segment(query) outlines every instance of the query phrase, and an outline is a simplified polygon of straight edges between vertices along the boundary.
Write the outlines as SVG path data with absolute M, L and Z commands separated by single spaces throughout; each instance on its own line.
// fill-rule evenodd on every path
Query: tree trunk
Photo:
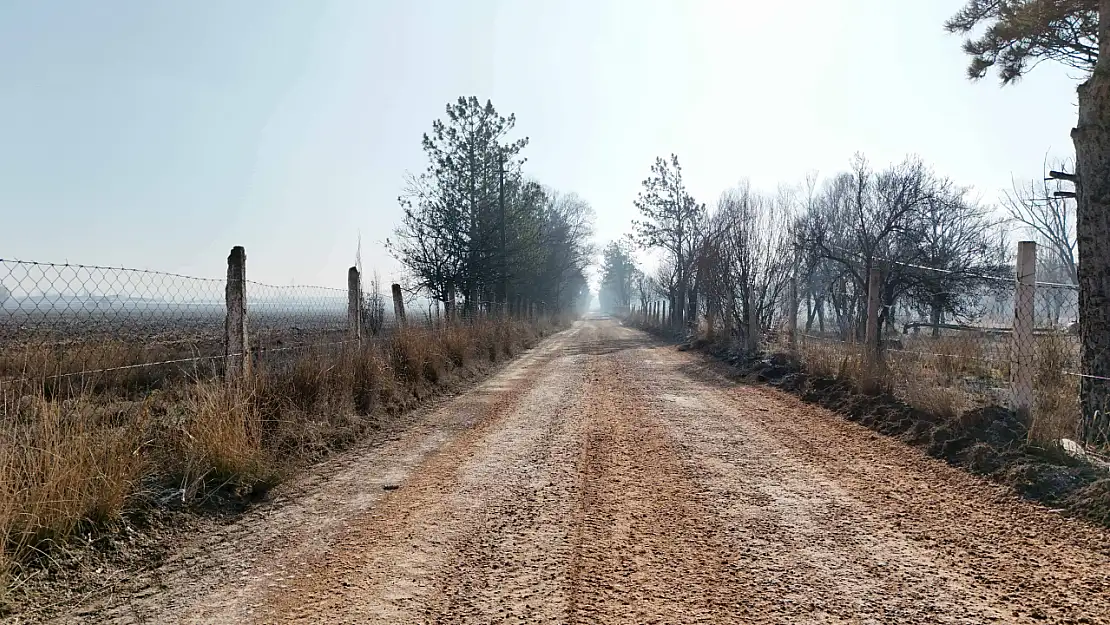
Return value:
M 1110 438 L 1110 382 L 1098 378 L 1110 376 L 1110 0 L 1099 0 L 1099 58 L 1092 76 L 1078 88 L 1078 125 L 1071 132 L 1076 151 L 1078 272 L 1080 289 L 1079 306 L 1082 372 L 1086 377 L 1081 378 L 1081 403 L 1083 412 L 1080 433 L 1085 442 L 1093 444 L 1109 444 Z
M 811 297 L 807 293 L 806 300 L 807 315 L 806 318 L 805 330 L 807 333 L 811 332 L 816 312 L 816 307 L 813 305 Z
M 698 313 L 697 315 L 699 295 L 697 285 L 691 291 L 687 299 L 687 308 L 685 318 L 688 327 L 692 328 L 696 332 L 698 325 Z
M 930 321 L 932 325 L 931 335 L 934 337 L 938 337 L 940 333 L 939 323 L 940 325 L 943 321 L 943 303 L 942 296 L 936 295 L 932 303 L 931 308 Z
M 685 284 L 680 284 L 674 305 L 672 316 L 671 325 L 676 328 L 682 328 L 686 304 L 686 288 Z

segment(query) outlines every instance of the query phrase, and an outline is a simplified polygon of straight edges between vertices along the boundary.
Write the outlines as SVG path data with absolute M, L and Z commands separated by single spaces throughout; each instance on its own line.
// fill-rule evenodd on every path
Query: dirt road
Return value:
M 703 357 L 677 351 L 610 320 L 592 319 L 550 339 L 476 389 L 417 415 L 414 425 L 386 444 L 340 457 L 284 490 L 276 500 L 216 534 L 197 537 L 159 571 L 131 580 L 129 590 L 87 600 L 62 620 L 95 622 L 282 623 L 1110 623 L 1110 534 L 1006 495 L 1004 491 L 776 390 L 727 382 Z

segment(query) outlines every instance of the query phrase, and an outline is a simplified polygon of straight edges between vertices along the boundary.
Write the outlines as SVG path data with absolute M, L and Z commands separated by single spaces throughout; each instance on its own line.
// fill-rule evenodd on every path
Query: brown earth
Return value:
M 705 356 L 683 353 L 612 321 L 590 318 L 545 342 L 474 390 L 417 415 L 413 426 L 385 444 L 348 453 L 278 490 L 277 496 L 219 531 L 195 534 L 160 569 L 131 573 L 107 591 L 87 594 L 27 617 L 58 622 L 173 623 L 1110 623 L 1110 533 L 1017 498 L 1004 489 L 775 389 L 737 384 L 722 377 Z

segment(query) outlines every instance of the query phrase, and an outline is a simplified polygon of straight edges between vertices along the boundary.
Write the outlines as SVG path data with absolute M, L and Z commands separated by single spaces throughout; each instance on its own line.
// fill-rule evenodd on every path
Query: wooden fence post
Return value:
M 1019 417 L 1027 424 L 1031 423 L 1035 369 L 1034 308 L 1036 283 L 1036 243 L 1032 241 L 1021 241 L 1018 245 L 1018 253 L 1016 273 L 1015 314 L 1013 325 L 1010 374 L 1014 405 Z
M 348 322 L 349 332 L 351 340 L 357 341 L 361 342 L 361 308 L 361 284 L 359 271 L 357 267 L 351 267 L 348 271 Z
M 226 307 L 225 330 L 225 352 L 226 364 L 225 375 L 229 382 L 249 376 L 250 371 L 250 360 L 247 328 L 246 291 L 246 260 L 245 249 L 241 246 L 234 246 L 228 257 L 227 280 L 225 290 Z
M 391 288 L 394 305 L 394 311 L 396 322 L 400 325 L 404 325 L 406 320 L 405 314 L 404 303 L 401 288 L 399 284 L 394 283 Z

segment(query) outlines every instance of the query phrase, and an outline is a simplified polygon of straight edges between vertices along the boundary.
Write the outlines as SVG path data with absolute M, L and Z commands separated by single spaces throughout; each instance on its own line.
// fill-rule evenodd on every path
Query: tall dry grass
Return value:
M 438 328 L 411 326 L 358 346 L 309 348 L 257 363 L 250 378 L 229 385 L 211 376 L 165 372 L 161 378 L 150 372 L 66 377 L 61 385 L 55 374 L 79 367 L 104 369 L 104 363 L 121 363 L 135 353 L 115 343 L 105 345 L 102 360 L 89 350 L 78 362 L 62 351 L 52 362 L 44 350 L 25 350 L 22 363 L 16 350 L 9 350 L 0 368 L 0 578 L 21 563 L 64 542 L 76 531 L 116 518 L 129 509 L 163 501 L 197 503 L 216 493 L 239 498 L 271 486 L 307 463 L 349 444 L 453 379 L 453 372 L 481 370 L 534 344 L 538 338 L 555 330 L 558 323 L 483 320 Z
M 1061 333 L 1036 336 L 1036 376 L 1034 380 L 1034 402 L 1029 432 L 1031 442 L 1054 443 L 1062 438 L 1077 438 L 1081 413 L 1079 398 L 1079 377 L 1068 375 L 1064 371 L 1077 371 L 1079 358 L 1077 337 Z
M 936 337 L 907 337 L 898 348 L 885 350 L 880 381 L 884 391 L 894 394 L 912 406 L 945 418 L 956 420 L 971 409 L 1005 400 L 1009 383 L 1009 337 L 966 333 Z M 1061 438 L 1074 438 L 1079 424 L 1078 378 L 1063 373 L 1076 368 L 1078 356 L 1076 338 L 1065 334 L 1046 334 L 1036 336 L 1037 373 L 1034 383 L 1035 402 L 1029 430 L 1030 443 L 1054 444 Z M 812 376 L 835 377 L 857 385 L 861 383 L 864 370 L 860 364 L 862 345 L 818 340 L 804 340 L 799 346 L 799 355 L 803 366 Z

